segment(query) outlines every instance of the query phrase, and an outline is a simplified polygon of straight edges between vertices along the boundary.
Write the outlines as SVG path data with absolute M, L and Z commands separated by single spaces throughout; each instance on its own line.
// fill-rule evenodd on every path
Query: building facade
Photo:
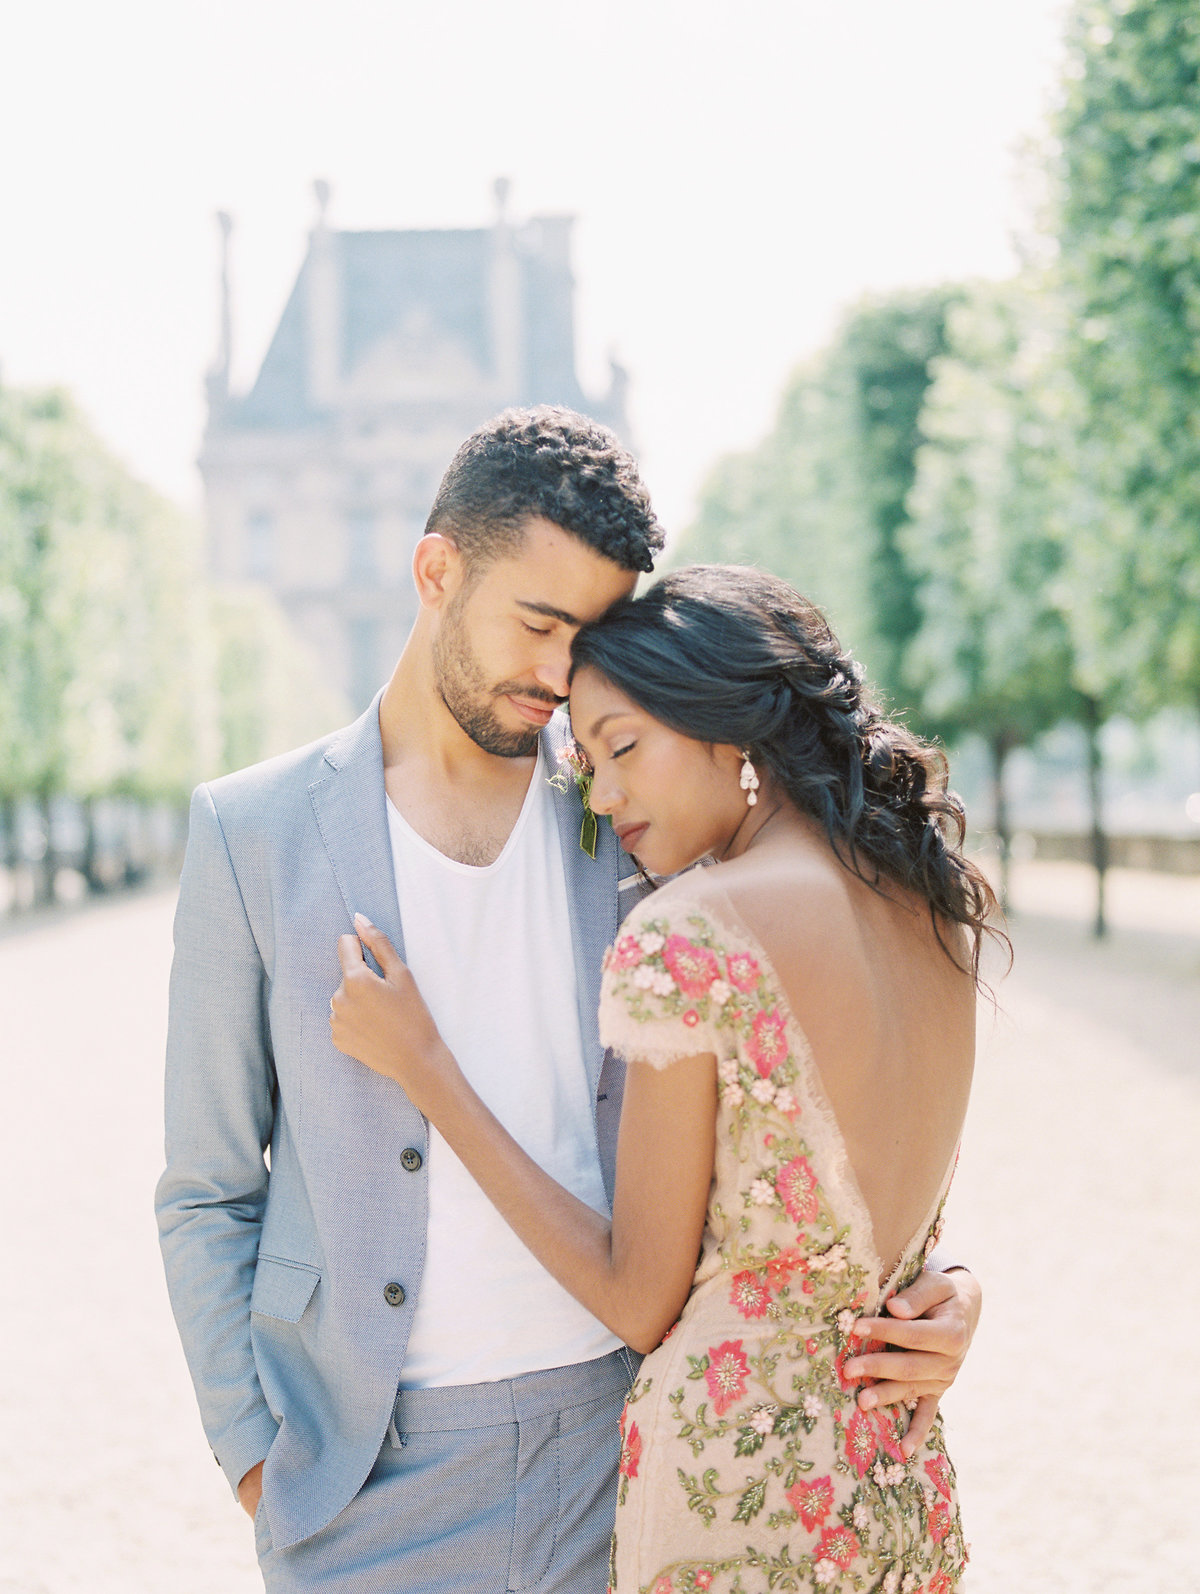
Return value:
M 317 183 L 318 214 L 305 259 L 255 381 L 243 396 L 230 391 L 229 218 L 222 216 L 221 347 L 208 379 L 208 420 L 199 462 L 204 484 L 210 568 L 218 581 L 262 583 L 274 593 L 330 680 L 360 709 L 390 672 L 415 614 L 409 564 L 440 477 L 462 439 L 491 415 L 513 404 L 554 403 L 585 411 L 625 434 L 625 375 L 614 363 L 607 394 L 585 397 L 576 374 L 570 216 L 538 216 L 516 224 L 507 215 L 507 183 L 499 181 L 493 224 L 487 228 L 414 231 L 340 231 L 328 225 L 328 185 Z

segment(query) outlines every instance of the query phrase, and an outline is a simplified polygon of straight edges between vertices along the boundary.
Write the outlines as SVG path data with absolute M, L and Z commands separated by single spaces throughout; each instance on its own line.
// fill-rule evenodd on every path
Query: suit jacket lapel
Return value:
M 565 792 L 555 792 L 555 813 L 561 846 L 571 922 L 579 1017 L 586 1064 L 593 1090 L 597 1089 L 604 1053 L 599 1041 L 598 1011 L 603 953 L 615 938 L 619 920 L 618 899 L 620 848 L 610 825 L 602 820 L 598 826 L 596 858 L 589 857 L 579 845 L 584 806 L 573 780 Z M 557 713 L 542 733 L 545 756 L 551 769 L 558 768 L 558 755 L 570 738 L 565 716 Z
M 402 958 L 404 950 L 388 825 L 378 712 L 380 692 L 364 715 L 332 741 L 325 755 L 326 773 L 309 787 L 318 827 L 349 916 L 360 911 L 387 935 Z

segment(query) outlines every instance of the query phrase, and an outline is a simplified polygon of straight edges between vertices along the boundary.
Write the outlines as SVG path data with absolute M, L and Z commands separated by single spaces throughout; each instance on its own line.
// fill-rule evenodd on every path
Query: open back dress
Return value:
M 714 1052 L 719 1082 L 715 1162 L 699 1264 L 681 1319 L 643 1363 L 624 1412 L 611 1582 L 613 1594 L 748 1594 L 797 1590 L 946 1594 L 958 1584 L 966 1559 L 951 1467 L 938 1420 L 925 1444 L 906 1462 L 898 1444 L 908 1420 L 904 1407 L 861 1412 L 841 1367 L 865 1346 L 847 1336 L 855 1318 L 877 1314 L 888 1297 L 915 1279 L 938 1236 L 953 1157 L 928 1211 L 891 1269 L 877 1256 L 872 1224 L 811 1052 L 768 954 L 724 897 L 705 884 L 692 902 L 677 884 L 635 909 L 607 956 L 599 1011 L 603 1042 L 627 1058 L 663 1067 L 684 1056 Z

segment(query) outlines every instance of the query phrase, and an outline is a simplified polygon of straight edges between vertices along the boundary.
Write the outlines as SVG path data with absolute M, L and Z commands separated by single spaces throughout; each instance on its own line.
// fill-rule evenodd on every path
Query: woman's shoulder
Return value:
M 698 866 L 667 881 L 638 902 L 623 921 L 620 934 L 637 934 L 647 930 L 682 932 L 702 926 L 713 939 L 728 931 L 730 912 L 729 905 L 714 880 L 718 868 Z

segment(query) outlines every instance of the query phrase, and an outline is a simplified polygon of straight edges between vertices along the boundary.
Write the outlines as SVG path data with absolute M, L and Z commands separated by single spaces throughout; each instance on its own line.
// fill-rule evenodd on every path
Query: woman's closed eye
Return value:
M 636 745 L 636 741 L 632 741 L 619 748 L 615 748 L 612 752 L 611 756 L 614 760 L 622 757 L 633 749 Z

